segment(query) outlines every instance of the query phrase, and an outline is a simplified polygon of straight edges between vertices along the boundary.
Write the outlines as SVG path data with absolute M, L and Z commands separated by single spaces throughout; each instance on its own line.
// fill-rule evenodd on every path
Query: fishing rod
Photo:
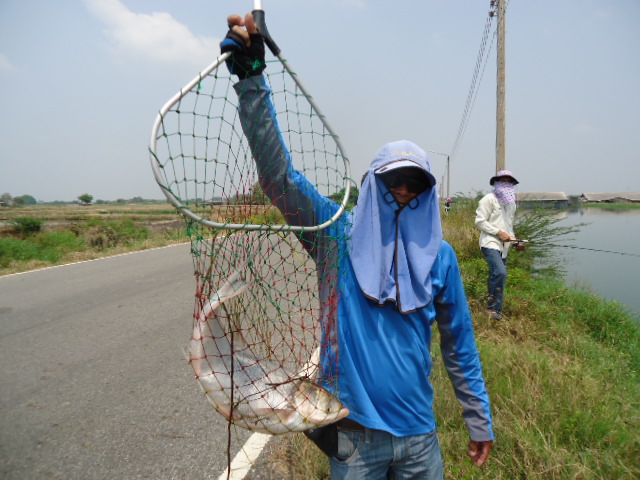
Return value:
M 528 243 L 536 243 L 547 246 L 565 248 L 584 250 L 596 252 L 607 253 L 622 255 L 627 256 L 640 257 L 640 254 L 638 254 L 623 252 L 607 250 L 591 248 L 584 247 L 580 247 L 569 245 L 565 245 L 550 243 L 531 242 L 527 240 L 515 239 L 511 240 L 515 246 L 521 245 L 522 247 Z

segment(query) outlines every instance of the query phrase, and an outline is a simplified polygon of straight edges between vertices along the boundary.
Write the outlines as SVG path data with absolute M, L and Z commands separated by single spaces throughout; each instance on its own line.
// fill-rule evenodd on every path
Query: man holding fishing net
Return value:
M 443 465 L 433 410 L 433 388 L 428 378 L 431 372 L 431 325 L 438 324 L 443 359 L 462 409 L 471 439 L 468 454 L 473 462 L 481 467 L 490 454 L 494 438 L 489 402 L 473 332 L 473 326 L 454 250 L 443 238 L 434 176 L 424 151 L 409 141 L 387 143 L 377 154 L 363 180 L 356 208 L 324 230 L 300 233 L 300 240 L 317 266 L 323 337 L 318 382 L 338 397 L 351 414 L 327 429 L 323 446 L 330 457 L 332 479 L 443 479 Z M 261 187 L 291 225 L 317 226 L 337 212 L 340 206 L 324 196 L 291 164 L 290 153 L 279 131 L 267 84 L 262 74 L 265 67 L 263 42 L 249 13 L 245 19 L 235 14 L 228 18 L 230 30 L 221 45 L 223 52 L 233 52 L 227 64 L 240 81 L 234 87 L 238 95 L 240 119 L 256 163 Z

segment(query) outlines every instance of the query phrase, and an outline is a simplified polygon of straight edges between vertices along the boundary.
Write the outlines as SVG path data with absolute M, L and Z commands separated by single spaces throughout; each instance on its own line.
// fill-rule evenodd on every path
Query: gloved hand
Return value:
M 265 50 L 263 38 L 259 33 L 249 33 L 250 46 L 247 47 L 242 37 L 230 29 L 225 38 L 220 45 L 221 49 L 221 53 L 231 52 L 230 57 L 225 61 L 230 73 L 237 75 L 239 79 L 244 79 L 250 76 L 260 75 L 266 66 L 265 59 Z

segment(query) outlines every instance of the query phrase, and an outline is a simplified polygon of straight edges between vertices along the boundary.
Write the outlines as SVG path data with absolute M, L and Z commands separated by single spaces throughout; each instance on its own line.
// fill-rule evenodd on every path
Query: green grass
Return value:
M 462 462 L 466 432 L 442 364 L 438 362 L 432 376 L 437 392 L 436 407 L 447 468 L 452 478 L 510 479 L 514 478 L 583 479 L 631 479 L 640 474 L 639 416 L 640 396 L 639 366 L 640 338 L 638 325 L 619 305 L 565 289 L 559 281 L 537 279 L 509 289 L 507 319 L 499 323 L 489 321 L 476 309 L 476 334 L 492 403 L 497 440 L 491 460 L 481 471 Z
M 0 237 L 0 270 L 8 267 L 13 264 L 27 264 L 33 261 L 38 261 L 52 264 L 56 264 L 68 254 L 86 250 L 86 245 L 84 241 L 71 232 L 66 232 L 42 232 L 29 237 L 25 239 L 21 239 L 9 237 Z

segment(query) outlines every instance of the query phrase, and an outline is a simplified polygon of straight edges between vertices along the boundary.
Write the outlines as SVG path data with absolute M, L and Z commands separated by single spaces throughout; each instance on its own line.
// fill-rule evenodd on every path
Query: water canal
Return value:
M 570 286 L 591 291 L 606 299 L 615 300 L 625 305 L 640 318 L 640 209 L 610 210 L 594 207 L 587 207 L 562 213 L 563 219 L 559 225 L 564 226 L 572 226 L 582 223 L 588 223 L 579 232 L 572 235 L 573 241 L 562 241 L 558 240 L 558 244 L 580 247 L 579 249 L 557 247 L 567 273 L 566 284 Z

